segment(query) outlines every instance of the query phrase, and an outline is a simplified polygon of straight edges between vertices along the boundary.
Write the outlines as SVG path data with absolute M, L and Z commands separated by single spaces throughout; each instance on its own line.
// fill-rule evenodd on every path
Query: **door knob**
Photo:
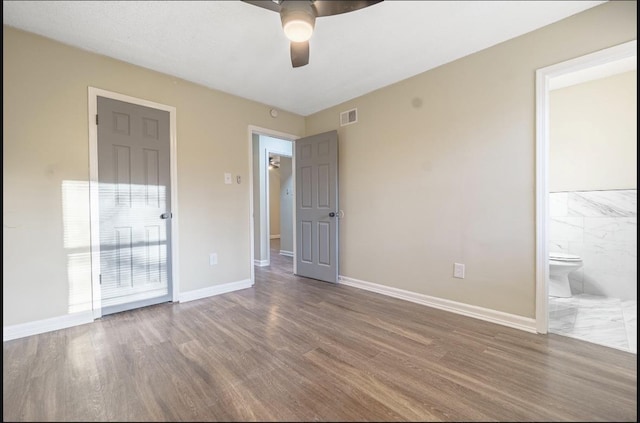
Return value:
M 162 219 L 168 219 L 172 217 L 172 213 L 168 212 L 161 214 L 160 217 Z
M 335 217 L 336 215 L 336 213 L 334 212 L 330 212 L 329 215 L 329 217 Z

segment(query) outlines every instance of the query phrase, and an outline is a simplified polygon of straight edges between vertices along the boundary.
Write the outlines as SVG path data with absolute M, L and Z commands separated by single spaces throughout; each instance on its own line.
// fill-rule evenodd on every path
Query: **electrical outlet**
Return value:
M 210 256 L 210 266 L 218 265 L 217 264 L 218 262 L 217 253 L 211 253 Z
M 225 184 L 232 184 L 232 174 L 230 173 L 224 173 L 224 180 Z
M 454 272 L 453 276 L 456 278 L 461 278 L 462 280 L 465 276 L 465 265 L 460 263 L 454 263 Z

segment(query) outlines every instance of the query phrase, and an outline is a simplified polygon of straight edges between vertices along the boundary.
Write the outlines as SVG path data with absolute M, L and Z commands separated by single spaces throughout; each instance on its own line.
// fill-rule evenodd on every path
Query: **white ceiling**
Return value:
M 318 18 L 310 46 L 310 63 L 304 67 L 292 68 L 289 55 L 289 44 L 282 31 L 278 13 L 238 1 L 3 1 L 3 24 L 42 35 L 77 47 L 185 79 L 209 87 L 305 116 L 404 79 L 549 24 L 604 2 L 602 1 L 409 1 L 387 0 L 364 9 L 340 15 Z

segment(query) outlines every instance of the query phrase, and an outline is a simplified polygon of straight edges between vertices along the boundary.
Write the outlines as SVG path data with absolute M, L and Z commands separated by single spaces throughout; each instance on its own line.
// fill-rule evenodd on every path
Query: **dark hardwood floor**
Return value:
M 293 276 L 291 259 L 280 255 L 272 250 L 272 266 L 256 269 L 256 284 L 253 288 L 182 304 L 164 304 L 108 316 L 91 324 L 3 343 L 3 421 L 388 421 L 637 421 L 637 355 L 555 335 L 536 335 L 352 288 Z

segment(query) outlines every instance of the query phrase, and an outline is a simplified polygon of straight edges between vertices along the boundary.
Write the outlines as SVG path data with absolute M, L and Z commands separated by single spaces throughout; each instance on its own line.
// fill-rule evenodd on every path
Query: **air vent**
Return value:
M 343 126 L 355 123 L 357 122 L 357 109 L 355 108 L 341 113 L 340 116 L 340 125 Z

